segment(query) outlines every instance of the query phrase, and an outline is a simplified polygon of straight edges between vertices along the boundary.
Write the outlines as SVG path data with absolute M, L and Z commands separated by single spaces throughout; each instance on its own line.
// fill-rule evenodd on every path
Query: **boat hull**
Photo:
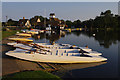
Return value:
M 34 41 L 26 38 L 8 38 L 9 40 L 18 41 L 25 41 L 32 42 Z
M 27 53 L 18 53 L 20 52 L 15 53 L 11 51 L 9 52 L 7 52 L 6 55 L 14 57 L 25 60 L 38 62 L 42 62 L 55 63 L 88 63 L 97 62 L 106 61 L 107 59 L 100 56 L 85 57 L 75 56 L 65 56 L 51 55 L 41 54 L 37 53 L 33 54 Z

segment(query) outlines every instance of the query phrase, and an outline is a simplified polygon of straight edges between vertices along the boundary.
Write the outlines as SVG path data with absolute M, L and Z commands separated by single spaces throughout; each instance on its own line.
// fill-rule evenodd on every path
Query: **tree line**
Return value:
M 111 10 L 108 10 L 104 12 L 101 12 L 100 16 L 96 16 L 95 19 L 91 19 L 80 22 L 82 21 L 78 20 L 77 20 L 73 22 L 69 20 L 66 21 L 66 23 L 68 26 L 68 28 L 74 27 L 77 28 L 83 27 L 81 28 L 91 28 L 89 29 L 96 28 L 114 28 L 119 27 L 120 17 L 119 15 L 115 15 L 111 13 Z
M 111 10 L 106 10 L 108 11 L 102 12 L 101 11 L 100 16 L 96 16 L 95 19 L 91 19 L 83 21 L 80 21 L 79 19 L 75 21 L 71 22 L 73 21 L 68 20 L 64 21 L 63 19 L 62 21 L 66 22 L 64 23 L 68 26 L 65 27 L 70 28 L 90 28 L 88 29 L 97 28 L 118 28 L 119 26 L 120 20 L 120 16 L 118 15 L 116 15 L 112 14 Z M 44 22 L 44 17 L 40 16 L 35 16 L 31 18 L 30 17 L 30 21 L 32 25 L 36 25 L 36 19 L 39 18 L 40 18 L 41 22 Z M 18 22 L 19 21 L 15 21 L 11 19 L 10 18 L 7 22 L 7 26 L 17 26 Z M 48 20 L 50 19 L 46 18 L 47 21 L 50 21 Z M 5 25 L 5 22 L 3 22 L 3 25 Z

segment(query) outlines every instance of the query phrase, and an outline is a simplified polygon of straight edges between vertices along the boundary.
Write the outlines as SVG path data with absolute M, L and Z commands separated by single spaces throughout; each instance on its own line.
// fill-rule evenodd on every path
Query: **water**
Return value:
M 62 43 L 66 43 L 79 46 L 84 46 L 88 45 L 88 47 L 94 50 L 102 53 L 103 54 L 102 56 L 107 58 L 108 59 L 106 63 L 102 64 L 96 66 L 96 64 L 93 64 L 93 66 L 88 66 L 91 64 L 78 64 L 82 66 L 86 65 L 87 67 L 80 68 L 78 67 L 71 70 L 69 70 L 70 74 L 66 74 L 62 77 L 67 78 L 117 78 L 118 76 L 118 45 L 119 39 L 118 41 L 117 33 L 114 31 L 102 31 L 82 32 L 78 31 L 69 33 L 70 32 L 63 32 L 59 31 L 61 32 L 48 34 L 43 33 L 45 34 L 40 34 L 40 39 L 35 38 L 38 36 L 36 36 L 33 38 L 35 42 L 45 42 L 45 39 L 47 43 L 51 42 Z M 97 35 L 93 36 L 93 33 Z M 77 66 L 76 64 L 75 66 Z M 45 36 L 46 35 L 46 38 Z

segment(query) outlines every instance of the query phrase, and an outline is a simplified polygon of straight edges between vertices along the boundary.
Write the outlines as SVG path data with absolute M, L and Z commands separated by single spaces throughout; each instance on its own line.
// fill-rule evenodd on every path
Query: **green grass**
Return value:
M 15 79 L 20 79 L 21 80 L 26 78 L 30 80 L 32 80 L 36 78 L 42 79 L 53 80 L 63 80 L 61 78 L 57 76 L 47 72 L 43 71 L 23 71 L 25 72 L 20 72 L 9 75 L 3 76 L 2 80 Z
M 10 31 L 2 31 L 2 38 L 4 39 L 5 38 L 13 35 L 16 34 L 17 30 L 14 30 Z M 19 30 L 19 32 L 20 32 L 20 31 Z

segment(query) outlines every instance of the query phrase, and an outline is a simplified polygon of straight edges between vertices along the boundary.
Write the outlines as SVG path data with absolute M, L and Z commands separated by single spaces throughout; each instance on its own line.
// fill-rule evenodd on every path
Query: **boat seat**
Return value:
M 67 53 L 62 53 L 63 55 L 61 56 L 67 56 L 69 54 Z
M 63 53 L 58 50 L 56 51 L 58 51 L 57 54 L 59 56 L 63 56 L 61 54 Z
M 52 55 L 56 55 L 56 49 L 51 49 Z
M 68 53 L 68 56 L 72 56 L 73 53 Z

